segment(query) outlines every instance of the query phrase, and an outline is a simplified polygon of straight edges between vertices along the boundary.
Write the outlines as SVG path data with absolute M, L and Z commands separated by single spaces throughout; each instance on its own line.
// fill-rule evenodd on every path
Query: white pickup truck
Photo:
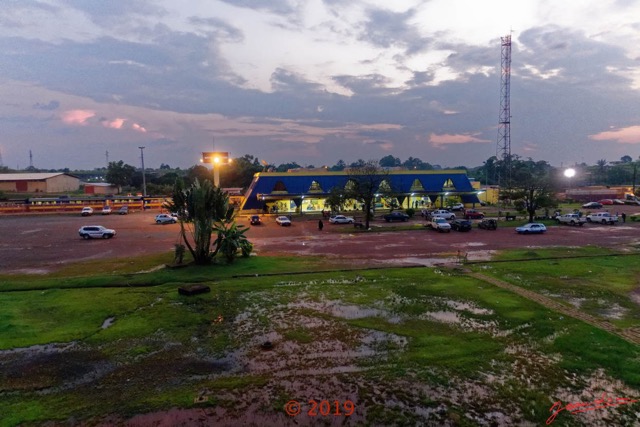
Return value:
M 431 228 L 440 232 L 450 232 L 451 230 L 451 226 L 447 220 L 441 217 L 434 217 L 429 224 Z
M 615 224 L 618 220 L 618 215 L 613 215 L 608 212 L 598 212 L 587 215 L 586 219 L 588 223 L 589 222 L 607 224 Z
M 556 217 L 557 222 L 561 224 L 566 224 L 576 226 L 583 226 L 587 221 L 586 217 L 582 217 L 575 213 L 571 213 L 562 215 Z

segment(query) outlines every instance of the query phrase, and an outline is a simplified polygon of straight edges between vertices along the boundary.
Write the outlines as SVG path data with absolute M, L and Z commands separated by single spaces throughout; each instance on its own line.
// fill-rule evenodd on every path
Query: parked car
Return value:
M 596 203 L 600 203 L 602 205 L 613 205 L 614 203 L 613 199 L 604 199 L 600 200 Z
M 345 216 L 343 215 L 337 215 L 331 218 L 330 217 L 329 222 L 333 224 L 353 224 L 354 222 L 354 218 Z
M 83 207 L 81 211 L 81 216 L 91 216 L 93 213 L 93 208 L 89 207 Z
M 435 210 L 430 213 L 430 214 L 432 218 L 436 217 L 440 217 L 445 219 L 448 220 L 453 220 L 456 218 L 455 214 L 447 210 Z
M 291 224 L 291 223 L 290 219 L 286 216 L 278 216 L 276 219 L 276 223 L 280 225 L 281 226 L 290 226 Z
M 466 211 L 465 211 L 464 215 L 465 219 L 483 219 L 485 215 L 484 214 L 483 212 L 478 211 L 474 209 L 470 209 Z
M 529 223 L 527 224 L 516 228 L 515 231 L 519 234 L 541 234 L 547 231 L 545 225 L 541 223 Z
M 625 203 L 625 201 L 620 199 L 613 199 L 613 204 L 616 205 L 624 205 Z
M 603 206 L 601 203 L 597 202 L 589 202 L 582 205 L 582 208 L 589 209 L 599 209 L 603 207 Z
M 252 215 L 250 218 L 250 224 L 253 225 L 260 225 L 262 224 L 259 215 Z
M 460 211 L 464 210 L 464 206 L 462 203 L 458 203 L 447 207 L 449 211 Z
M 617 215 L 613 215 L 608 212 L 596 212 L 586 216 L 586 221 L 589 222 L 608 224 L 612 225 L 618 222 L 619 219 Z
M 478 228 L 482 229 L 491 230 L 496 230 L 497 228 L 497 220 L 495 219 L 491 219 L 485 218 L 479 223 L 478 224 Z
M 472 227 L 472 225 L 471 221 L 462 219 L 457 219 L 453 221 L 452 221 L 450 225 L 451 225 L 451 229 L 458 231 L 470 231 Z
M 112 210 L 110 206 L 103 206 L 101 213 L 103 215 L 110 215 L 112 212 Z
M 80 236 L 84 239 L 97 238 L 101 238 L 105 239 L 114 237 L 116 235 L 116 231 L 112 229 L 108 229 L 102 226 L 98 225 L 93 225 L 89 226 L 84 226 L 80 228 L 78 232 Z
M 177 219 L 172 216 L 168 214 L 160 214 L 155 217 L 155 220 L 156 224 L 173 224 L 177 222 Z
M 440 232 L 450 232 L 452 228 L 448 221 L 441 217 L 433 217 L 430 223 L 431 228 Z
M 400 221 L 407 222 L 410 216 L 402 212 L 399 212 L 395 211 L 397 212 L 392 212 L 388 214 L 384 215 L 383 219 L 384 218 L 386 222 L 396 221 Z
M 125 215 L 129 213 L 128 206 L 126 205 L 124 205 L 119 208 L 118 213 L 120 215 Z
M 567 213 L 569 214 L 560 215 L 555 217 L 556 221 L 561 224 L 566 224 L 574 226 L 583 226 L 587 221 L 587 219 L 579 214 L 575 213 Z

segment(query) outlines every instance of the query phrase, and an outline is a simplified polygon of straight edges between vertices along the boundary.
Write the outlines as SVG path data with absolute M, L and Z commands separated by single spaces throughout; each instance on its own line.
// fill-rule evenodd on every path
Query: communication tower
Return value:
M 510 88 L 511 66 L 511 34 L 501 38 L 501 75 L 500 108 L 496 158 L 502 162 L 502 166 L 498 172 L 498 184 L 502 186 L 509 187 L 511 182 L 511 145 L 510 122 L 511 117 L 510 110 Z

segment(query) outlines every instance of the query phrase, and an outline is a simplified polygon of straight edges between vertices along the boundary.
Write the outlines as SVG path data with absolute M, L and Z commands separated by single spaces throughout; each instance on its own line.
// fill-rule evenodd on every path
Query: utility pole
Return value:
M 143 179 L 143 197 L 147 197 L 146 186 L 145 170 L 144 161 L 144 151 L 142 151 L 146 148 L 143 146 L 137 147 L 139 148 L 141 152 L 142 175 Z
M 33 151 L 29 150 L 29 168 L 32 169 L 33 167 L 33 157 L 32 152 Z
M 108 168 L 109 165 L 109 154 L 108 149 L 105 153 L 106 159 L 106 164 Z

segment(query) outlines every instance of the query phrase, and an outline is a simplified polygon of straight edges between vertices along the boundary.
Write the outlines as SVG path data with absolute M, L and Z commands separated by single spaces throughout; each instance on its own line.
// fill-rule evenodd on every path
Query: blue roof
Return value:
M 242 209 L 262 209 L 265 200 L 301 198 L 301 196 L 322 198 L 326 197 L 334 187 L 344 188 L 350 177 L 348 172 L 263 172 L 255 174 L 253 180 L 246 193 Z M 414 194 L 414 196 L 428 196 L 433 200 L 446 193 L 459 196 L 464 203 L 478 203 L 477 190 L 473 188 L 464 170 L 441 170 L 437 171 L 389 171 L 385 177 L 394 193 L 403 196 Z

